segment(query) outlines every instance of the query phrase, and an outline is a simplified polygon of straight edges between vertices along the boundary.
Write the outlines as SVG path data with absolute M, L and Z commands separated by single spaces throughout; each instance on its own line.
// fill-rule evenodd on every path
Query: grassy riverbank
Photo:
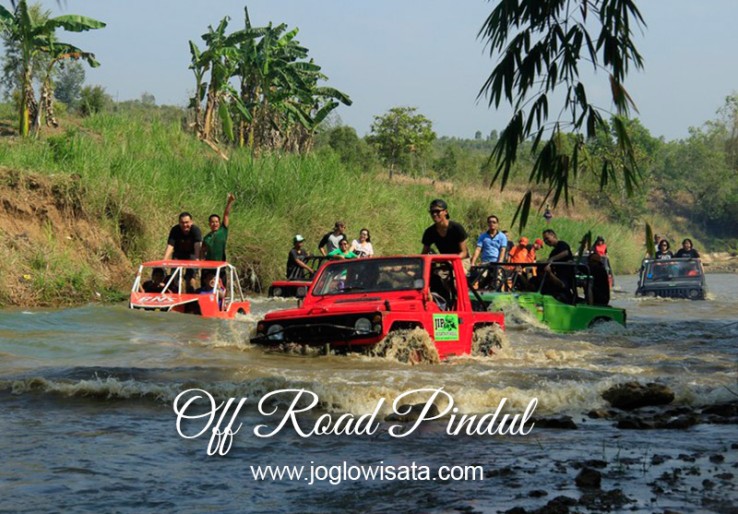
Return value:
M 265 288 L 274 278 L 281 277 L 292 237 L 298 232 L 306 237 L 309 251 L 316 251 L 317 242 L 338 218 L 346 221 L 352 239 L 363 226 L 371 230 L 373 243 L 380 255 L 418 252 L 423 229 L 431 223 L 426 210 L 430 200 L 440 196 L 448 202 L 452 218 L 462 222 L 474 238 L 485 228 L 485 216 L 494 212 L 514 238 L 519 232 L 509 226 L 519 198 L 518 192 L 490 190 L 483 184 L 452 184 L 400 177 L 390 182 L 383 171 L 348 168 L 329 150 L 305 156 L 275 154 L 254 158 L 246 151 L 231 151 L 227 162 L 182 130 L 178 122 L 119 113 L 94 116 L 33 141 L 7 137 L 0 141 L 0 186 L 3 192 L 2 236 L 12 244 L 2 249 L 0 268 L 7 279 L 0 287 L 0 302 L 5 305 L 65 304 L 119 296 L 130 281 L 133 268 L 140 260 L 158 258 L 163 254 L 166 236 L 181 210 L 192 212 L 196 224 L 207 232 L 207 215 L 222 212 L 227 192 L 232 191 L 238 196 L 233 208 L 228 251 L 230 260 L 255 283 Z M 579 201 L 576 209 L 558 209 L 550 226 L 574 247 L 585 232 L 606 236 L 616 272 L 634 272 L 642 255 L 642 230 L 633 230 L 607 222 L 605 216 Z M 531 238 L 538 237 L 546 222 L 536 214 L 522 234 Z

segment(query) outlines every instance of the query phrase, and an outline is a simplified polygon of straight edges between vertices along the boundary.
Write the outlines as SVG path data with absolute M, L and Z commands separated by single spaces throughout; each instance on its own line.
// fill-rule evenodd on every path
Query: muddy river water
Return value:
M 544 512 L 563 505 L 572 512 L 732 512 L 738 502 L 738 429 L 735 424 L 700 421 L 684 429 L 619 429 L 614 419 L 589 417 L 589 412 L 609 409 L 601 394 L 613 385 L 630 381 L 662 383 L 675 393 L 674 416 L 738 399 L 738 274 L 708 274 L 709 299 L 698 302 L 634 298 L 635 277 L 617 277 L 613 303 L 628 310 L 628 327 L 603 325 L 579 334 L 557 335 L 520 314 L 508 316 L 507 349 L 492 358 L 454 358 L 439 365 L 412 365 L 358 355 L 312 357 L 266 353 L 246 342 L 257 320 L 267 311 L 290 306 L 290 302 L 254 298 L 252 314 L 235 321 L 205 320 L 186 315 L 134 312 L 125 307 L 92 305 L 64 310 L 4 310 L 0 314 L 0 512 L 504 512 L 516 507 Z M 491 416 L 501 404 L 510 416 L 534 405 L 534 417 L 511 433 L 454 434 L 448 416 L 419 423 L 393 421 L 393 403 L 424 403 L 435 392 L 453 404 L 455 419 Z M 597 470 L 600 487 L 586 488 L 576 480 L 584 468 Z M 560 420 L 569 417 L 576 428 L 549 428 L 534 419 Z M 339 433 L 352 422 L 355 429 L 364 415 L 364 433 Z M 210 396 L 221 409 L 208 418 Z M 231 419 L 239 430 L 230 438 L 226 428 Z

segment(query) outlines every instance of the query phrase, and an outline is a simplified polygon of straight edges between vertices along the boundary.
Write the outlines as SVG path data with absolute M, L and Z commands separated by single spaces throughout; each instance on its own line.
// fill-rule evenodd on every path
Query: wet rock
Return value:
M 542 418 L 532 419 L 531 422 L 535 423 L 535 427 L 540 428 L 563 429 L 578 429 L 578 427 L 570 416 L 562 416 L 558 418 Z
M 614 407 L 624 410 L 633 410 L 641 407 L 650 406 L 666 405 L 670 403 L 674 400 L 674 393 L 665 385 L 654 383 L 649 383 L 645 385 L 635 382 L 627 382 L 612 387 L 603 393 L 602 397 L 606 400 Z
M 502 476 L 511 476 L 515 474 L 515 471 L 511 467 L 507 466 L 507 467 L 497 469 L 493 469 L 486 471 L 485 476 L 487 478 Z
M 631 417 L 627 417 L 619 420 L 616 426 L 620 429 L 634 429 L 641 430 L 652 429 L 656 428 L 655 423 L 646 421 L 640 418 Z
M 709 457 L 710 462 L 715 463 L 721 463 L 725 461 L 725 457 L 723 455 L 719 454 L 714 454 Z
M 543 490 L 533 490 L 528 493 L 528 496 L 536 498 L 543 497 L 548 495 L 548 492 Z
M 587 467 L 598 469 L 604 469 L 608 464 L 606 461 L 597 459 L 593 459 L 582 462 L 575 462 L 571 463 L 571 467 L 575 469 L 581 469 Z
M 504 512 L 504 514 L 527 514 L 527 510 L 522 507 L 515 507 Z
M 536 514 L 568 514 L 571 507 L 577 504 L 577 500 L 564 496 L 559 496 L 549 501 L 545 506 L 533 512 Z
M 624 506 L 629 503 L 634 503 L 637 501 L 628 497 L 619 489 L 615 489 L 610 491 L 591 491 L 585 492 L 579 500 L 579 505 L 587 508 L 595 512 L 603 512 L 622 511 Z
M 588 489 L 595 488 L 597 489 L 600 488 L 602 476 L 600 472 L 592 468 L 588 467 L 584 467 L 577 476 L 575 480 L 576 485 L 580 488 L 584 488 Z
M 699 419 L 693 415 L 685 415 L 672 419 L 666 420 L 656 424 L 657 428 L 672 429 L 685 429 L 693 426 L 699 423 Z
M 608 464 L 606 461 L 597 459 L 586 460 L 585 464 L 590 467 L 597 469 L 602 469 L 606 468 Z
M 704 489 L 712 489 L 714 488 L 716 484 L 712 481 L 708 479 L 704 479 L 702 483 Z
M 720 424 L 738 424 L 738 401 L 734 401 L 732 402 L 724 403 L 707 406 L 703 408 L 700 413 L 705 423 Z
M 425 403 L 418 403 L 420 404 L 408 405 L 402 405 L 396 410 L 407 414 L 402 414 L 392 413 L 385 418 L 385 422 L 402 422 L 404 423 L 417 421 L 426 405 Z M 429 409 L 428 416 L 437 416 L 439 412 L 438 407 L 434 404 L 432 404 Z
M 715 475 L 715 478 L 726 481 L 731 481 L 734 479 L 734 475 L 731 473 L 723 473 Z
M 657 454 L 652 456 L 651 463 L 653 465 L 658 465 L 662 464 L 671 458 L 667 455 L 663 455 Z
M 614 411 L 605 409 L 593 409 L 587 413 L 589 418 L 594 419 L 611 419 L 617 416 L 617 415 Z
M 693 466 L 689 468 L 687 468 L 686 473 L 687 475 L 696 476 L 700 476 L 701 472 L 698 466 Z
M 721 417 L 738 417 L 738 402 L 729 402 L 731 403 L 718 404 L 707 407 L 701 410 L 703 414 L 713 415 Z
M 681 407 L 670 408 L 663 412 L 663 415 L 666 416 L 676 417 L 689 414 L 694 415 L 695 413 L 695 409 L 691 407 L 685 406 L 679 406 Z
M 693 456 L 692 456 L 685 454 L 679 454 L 678 457 L 679 460 L 686 462 L 695 462 L 696 460 L 697 459 Z

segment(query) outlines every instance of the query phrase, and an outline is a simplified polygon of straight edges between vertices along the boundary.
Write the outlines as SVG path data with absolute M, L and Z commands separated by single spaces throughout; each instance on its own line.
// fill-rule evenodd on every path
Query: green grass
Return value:
M 93 115 L 76 126 L 47 137 L 0 144 L 0 167 L 58 177 L 80 176 L 80 180 L 68 182 L 81 190 L 69 191 L 69 196 L 80 196 L 84 213 L 122 241 L 132 264 L 163 256 L 167 233 L 181 211 L 191 212 L 197 225 L 206 233 L 209 213 L 222 214 L 227 192 L 232 191 L 238 196 L 232 210 L 228 254 L 240 270 L 253 269 L 264 287 L 282 275 L 293 235 L 299 233 L 306 237 L 308 250 L 316 253 L 318 240 L 339 219 L 347 222 L 350 237 L 355 238 L 362 227 L 369 227 L 377 253 L 385 255 L 419 252 L 423 230 L 432 222 L 427 212 L 429 201 L 442 196 L 449 204 L 452 218 L 462 222 L 469 232 L 471 251 L 479 233 L 486 228 L 486 216 L 494 212 L 508 228 L 517 203 L 500 200 L 499 192 L 487 189 L 482 183 L 469 188 L 459 184 L 451 193 L 437 193 L 432 184 L 389 182 L 385 175 L 345 168 L 332 152 L 320 152 L 305 156 L 274 154 L 253 158 L 248 151 L 230 150 L 227 163 L 189 134 L 183 133 L 178 123 L 119 113 Z M 576 221 L 556 215 L 550 226 L 575 249 L 584 232 L 607 237 L 614 267 L 619 272 L 636 270 L 642 255 L 642 236 L 593 216 L 588 221 Z M 44 279 L 37 284 L 45 296 L 49 289 L 67 290 L 67 282 L 74 288 L 102 287 L 80 269 L 72 269 L 59 280 Z M 534 240 L 547 225 L 535 214 L 523 234 Z M 511 228 L 510 233 L 516 241 L 519 234 Z

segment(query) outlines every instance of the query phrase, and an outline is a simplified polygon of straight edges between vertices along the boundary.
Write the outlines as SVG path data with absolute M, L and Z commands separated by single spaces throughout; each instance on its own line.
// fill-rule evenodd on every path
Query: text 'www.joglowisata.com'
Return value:
M 450 466 L 444 465 L 434 468 L 414 462 L 400 465 L 386 464 L 382 461 L 373 465 L 353 465 L 344 461 L 340 464 L 332 465 L 320 465 L 311 460 L 309 465 L 267 465 L 261 466 L 249 465 L 251 479 L 255 481 L 299 481 L 312 485 L 318 483 L 326 483 L 337 486 L 343 482 L 370 481 L 440 481 L 444 482 L 457 481 L 484 481 L 484 468 L 479 465 L 456 465 Z

